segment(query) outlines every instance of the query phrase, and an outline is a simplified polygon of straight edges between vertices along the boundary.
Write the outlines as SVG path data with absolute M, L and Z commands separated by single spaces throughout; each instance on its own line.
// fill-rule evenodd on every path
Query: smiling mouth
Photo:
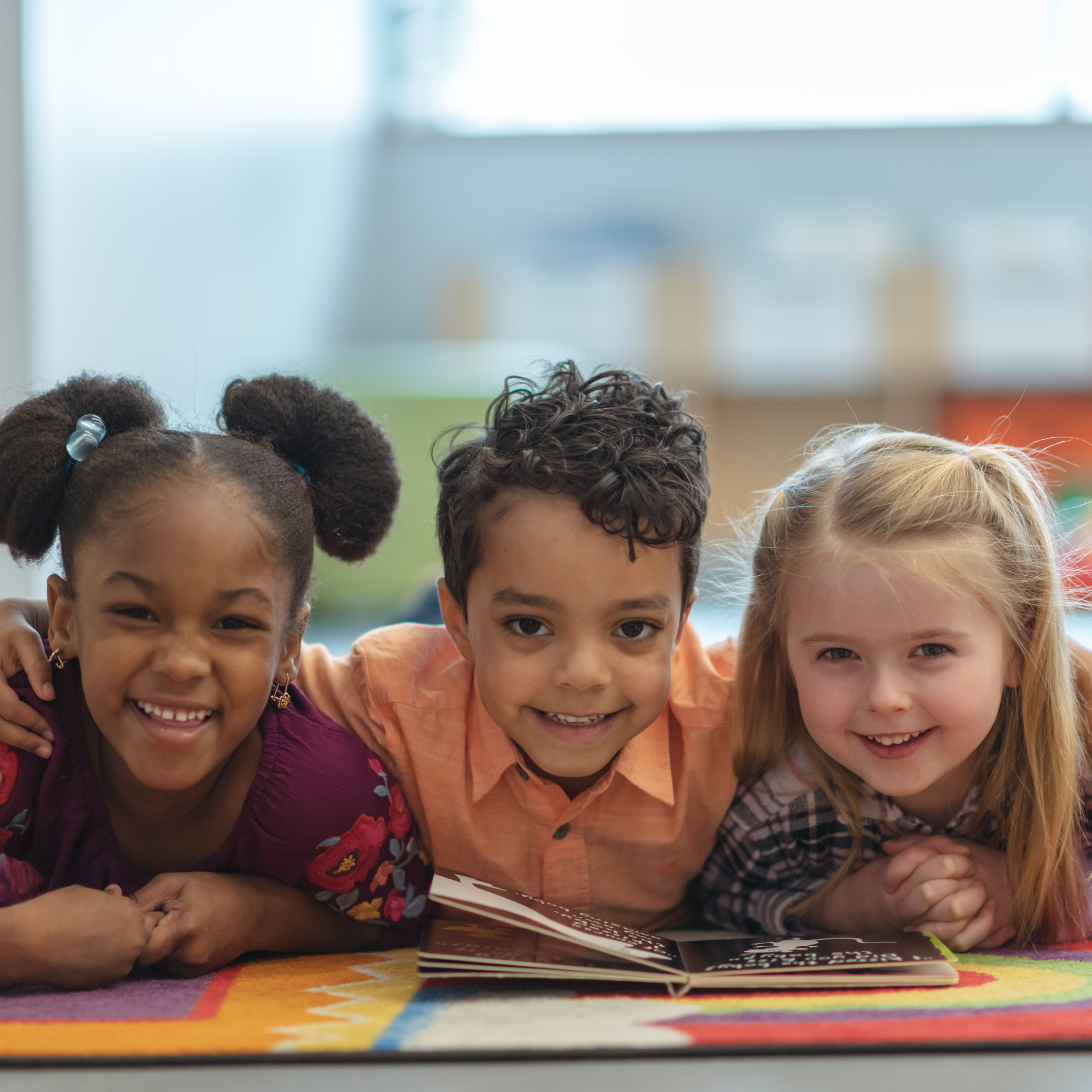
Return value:
M 215 711 L 210 709 L 184 709 L 161 706 L 157 704 L 138 700 L 132 702 L 140 712 L 149 718 L 163 723 L 167 723 L 182 727 L 198 727 L 214 715 Z
M 897 735 L 867 735 L 866 738 L 885 747 L 897 745 L 905 743 L 922 735 L 926 729 L 922 731 Z
M 585 716 L 573 716 L 539 710 L 540 714 L 547 719 L 566 727 L 586 727 L 599 724 L 614 714 L 610 713 L 596 714 Z
M 858 737 L 864 746 L 878 757 L 896 759 L 907 757 L 915 752 L 936 729 L 935 726 L 914 732 L 865 734 L 858 732 Z

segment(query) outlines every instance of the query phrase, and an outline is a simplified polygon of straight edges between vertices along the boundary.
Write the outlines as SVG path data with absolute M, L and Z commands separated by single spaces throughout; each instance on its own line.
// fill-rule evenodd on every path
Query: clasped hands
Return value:
M 252 947 L 255 914 L 259 914 L 263 886 L 275 883 L 258 877 L 224 876 L 208 873 L 165 873 L 128 898 L 113 884 L 102 891 L 76 886 L 59 889 L 0 911 L 5 938 L 2 944 L 5 969 L 0 975 L 0 985 L 46 984 L 68 989 L 105 987 L 128 974 L 135 964 L 155 965 L 181 977 L 195 977 L 227 964 Z
M 883 843 L 884 857 L 877 858 L 849 876 L 808 917 L 808 922 L 830 931 L 861 930 L 876 932 L 892 929 L 933 933 L 955 951 L 1002 946 L 1015 935 L 1002 851 L 944 835 L 906 835 Z

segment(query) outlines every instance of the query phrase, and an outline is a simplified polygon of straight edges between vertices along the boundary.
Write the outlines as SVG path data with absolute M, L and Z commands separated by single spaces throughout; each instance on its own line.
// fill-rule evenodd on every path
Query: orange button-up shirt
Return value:
M 358 639 L 348 656 L 335 658 L 321 645 L 305 645 L 298 684 L 323 711 L 356 733 L 388 763 L 418 821 L 426 849 L 439 865 L 633 927 L 656 928 L 684 918 L 687 885 L 704 863 L 736 788 L 731 752 L 734 644 L 702 648 L 695 632 L 687 626 L 674 655 L 669 705 L 655 722 L 624 746 L 601 779 L 571 801 L 561 788 L 526 769 L 513 742 L 486 712 L 477 691 L 473 667 L 463 660 L 444 628 L 406 624 L 375 630 Z

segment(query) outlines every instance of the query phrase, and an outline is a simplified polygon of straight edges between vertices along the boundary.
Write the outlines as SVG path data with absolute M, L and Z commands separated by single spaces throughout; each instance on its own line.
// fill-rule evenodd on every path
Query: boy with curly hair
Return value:
M 704 431 L 663 388 L 627 371 L 601 371 L 586 381 L 570 361 L 552 368 L 541 384 L 509 379 L 479 435 L 455 443 L 439 467 L 438 534 L 445 571 L 438 587 L 444 626 L 397 625 L 365 633 L 345 657 L 335 658 L 322 646 L 305 646 L 298 684 L 322 710 L 364 739 L 389 766 L 420 826 L 426 850 L 439 865 L 628 925 L 656 929 L 686 917 L 686 888 L 704 863 L 736 786 L 731 756 L 732 645 L 703 649 L 688 622 L 709 495 Z

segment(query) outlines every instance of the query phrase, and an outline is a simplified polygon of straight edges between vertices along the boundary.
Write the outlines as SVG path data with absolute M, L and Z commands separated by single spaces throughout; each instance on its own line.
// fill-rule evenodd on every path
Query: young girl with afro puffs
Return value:
M 388 530 L 399 490 L 390 446 L 375 425 L 349 400 L 301 379 L 274 376 L 228 385 L 221 413 L 222 435 L 168 430 L 160 406 L 141 383 L 84 375 L 15 407 L 0 424 L 0 537 L 16 559 L 40 559 L 59 535 L 63 574 L 48 578 L 49 637 L 55 697 L 41 701 L 24 675 L 13 680 L 14 689 L 47 723 L 53 742 L 49 760 L 0 744 L 0 984 L 102 985 L 126 974 L 137 960 L 188 974 L 204 973 L 250 950 L 339 951 L 414 943 L 429 877 L 400 789 L 368 747 L 317 710 L 295 686 L 315 538 L 326 552 L 348 561 L 368 557 Z

